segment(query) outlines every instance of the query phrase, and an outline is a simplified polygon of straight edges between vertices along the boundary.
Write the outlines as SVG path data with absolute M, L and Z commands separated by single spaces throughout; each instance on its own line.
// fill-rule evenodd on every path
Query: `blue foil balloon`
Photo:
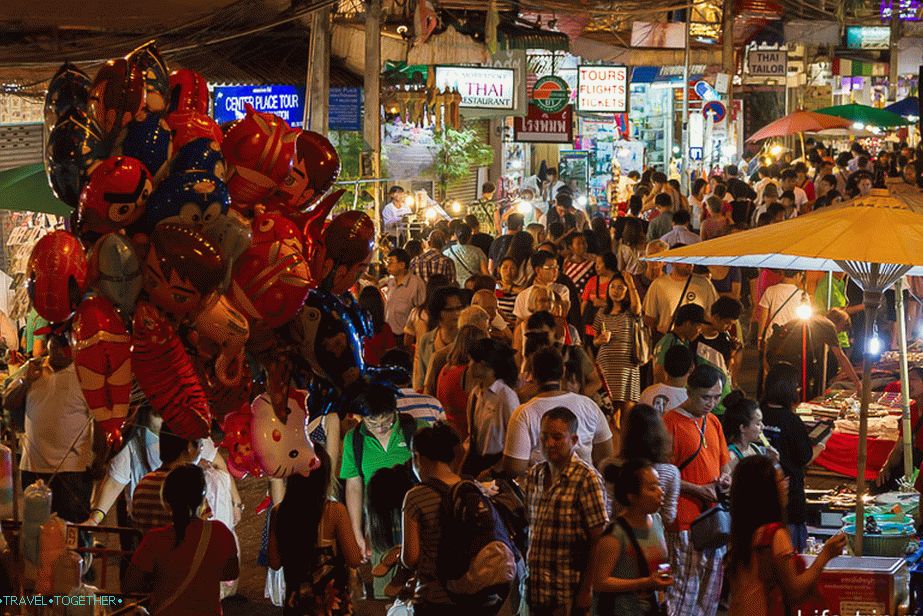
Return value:
M 100 161 L 107 157 L 106 146 L 104 145 L 100 128 L 86 113 L 77 109 L 72 109 L 58 120 L 50 134 L 46 146 L 45 169 L 52 190 L 56 197 L 73 208 L 78 206 L 80 193 L 88 178 L 90 173 Z
M 132 230 L 150 233 L 156 225 L 165 222 L 176 223 L 196 227 L 207 227 L 216 222 L 221 214 L 225 214 L 230 206 L 230 195 L 224 182 L 212 175 L 201 172 L 192 172 L 183 174 L 169 176 L 160 183 L 148 199 L 144 214 Z
M 85 113 L 87 109 L 91 81 L 87 74 L 71 63 L 65 63 L 58 70 L 49 83 L 44 102 L 44 122 L 49 134 L 60 117 L 71 110 L 77 110 Z
M 171 144 L 171 131 L 163 118 L 163 114 L 148 113 L 145 119 L 132 121 L 127 126 L 123 134 L 123 138 L 116 149 L 118 154 L 135 158 L 141 161 L 149 171 L 154 179 L 155 183 L 164 177 L 168 170 L 168 162 L 172 153 Z
M 179 149 L 171 163 L 171 174 L 178 174 L 196 171 L 208 173 L 224 181 L 226 168 L 223 154 L 219 143 L 211 139 L 205 138 L 200 138 L 189 142 Z

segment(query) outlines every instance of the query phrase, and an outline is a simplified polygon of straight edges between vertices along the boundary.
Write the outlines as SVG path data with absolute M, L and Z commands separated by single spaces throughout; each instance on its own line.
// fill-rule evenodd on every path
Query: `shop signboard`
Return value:
M 553 75 L 549 75 L 539 78 L 536 82 L 532 91 L 532 98 L 529 104 L 535 106 L 545 113 L 555 113 L 559 112 L 567 106 L 570 96 L 569 89 L 567 83 L 559 77 Z
M 573 112 L 572 107 L 568 106 L 557 112 L 545 112 L 537 105 L 529 103 L 527 117 L 514 117 L 514 141 L 519 142 L 550 143 L 571 143 L 573 132 Z
M 329 130 L 356 131 L 362 130 L 361 108 L 362 104 L 362 88 L 341 87 L 339 88 L 330 88 L 329 107 Z
M 626 66 L 620 65 L 582 65 L 578 67 L 577 96 L 577 111 L 584 112 L 607 113 L 624 113 L 628 111 L 628 70 Z
M 846 26 L 845 31 L 846 49 L 867 50 L 888 50 L 890 47 L 890 26 Z
M 785 78 L 787 71 L 787 50 L 769 50 L 751 49 L 748 53 L 747 57 L 749 74 L 755 77 L 774 77 Z
M 514 70 L 503 68 L 487 68 L 480 66 L 466 66 L 440 65 L 435 67 L 435 85 L 439 90 L 450 89 L 457 90 L 462 96 L 460 107 L 464 108 L 502 110 L 513 110 L 515 101 L 514 88 Z
M 215 86 L 213 90 L 214 104 L 214 119 L 219 124 L 243 118 L 246 112 L 245 105 L 249 104 L 257 111 L 278 115 L 293 127 L 302 128 L 305 107 L 304 98 L 304 89 L 293 85 L 244 85 L 242 86 Z

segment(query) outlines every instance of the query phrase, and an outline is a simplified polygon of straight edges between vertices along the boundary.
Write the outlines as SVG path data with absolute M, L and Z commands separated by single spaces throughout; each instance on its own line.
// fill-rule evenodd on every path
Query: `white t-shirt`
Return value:
M 513 313 L 518 319 L 527 320 L 532 313 L 528 308 L 529 304 L 529 298 L 533 289 L 537 286 L 542 285 L 532 285 L 521 292 L 517 296 L 514 304 Z M 561 300 L 570 303 L 569 289 L 565 285 L 558 283 L 550 283 L 549 288 L 559 296 Z
M 674 312 L 679 305 L 692 303 L 702 306 L 708 314 L 713 303 L 717 300 L 718 296 L 710 280 L 702 276 L 693 275 L 686 291 L 685 296 L 680 303 L 680 297 L 686 284 L 686 279 L 676 280 L 669 275 L 660 277 L 654 280 L 645 296 L 643 306 L 643 314 L 655 320 L 657 330 L 664 334 L 668 331 Z
M 644 389 L 639 398 L 639 402 L 653 407 L 662 415 L 668 411 L 679 406 L 687 400 L 688 396 L 686 388 L 667 385 L 663 383 L 656 383 Z
M 479 387 L 475 387 L 469 398 L 469 405 L 474 404 L 472 412 L 474 423 L 474 439 L 478 452 L 483 455 L 488 455 L 502 452 L 504 447 L 504 438 L 508 423 L 514 410 L 520 405 L 518 395 L 504 381 L 497 379 L 487 390 L 483 390 Z
M 65 472 L 81 472 L 88 469 L 93 460 L 92 443 L 92 428 L 89 410 L 77 378 L 74 363 L 60 371 L 54 371 L 46 365 L 41 377 L 30 385 L 26 395 L 24 447 L 19 469 L 38 473 Z
M 568 392 L 563 394 L 547 397 L 536 397 L 517 408 L 513 413 L 508 425 L 503 455 L 519 460 L 529 460 L 530 466 L 545 460 L 540 445 L 540 427 L 542 416 L 551 409 L 562 406 L 568 408 L 576 415 L 578 422 L 577 436 L 578 442 L 574 451 L 586 462 L 592 466 L 592 449 L 594 444 L 604 442 L 612 438 L 612 434 L 605 417 L 596 403 L 588 397 L 578 394 Z
M 143 477 L 148 473 L 159 468 L 161 464 L 158 435 L 146 428 L 138 428 L 143 431 L 144 445 L 144 453 L 137 438 L 132 438 L 127 443 L 108 463 L 108 475 L 114 480 L 122 484 L 126 484 L 126 496 L 129 512 L 134 489 Z M 142 459 L 142 454 L 146 453 L 146 466 Z
M 771 318 L 767 325 L 767 339 L 772 333 L 774 325 L 783 325 L 798 317 L 796 311 L 798 307 L 804 300 L 804 292 L 794 284 L 786 283 L 779 283 L 766 289 L 759 303 L 759 307 L 762 308 L 767 318 Z

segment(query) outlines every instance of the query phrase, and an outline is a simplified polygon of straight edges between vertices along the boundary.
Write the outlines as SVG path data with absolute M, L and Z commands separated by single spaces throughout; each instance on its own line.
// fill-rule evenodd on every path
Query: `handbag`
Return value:
M 643 365 L 647 363 L 651 360 L 651 334 L 647 327 L 639 317 L 632 317 L 632 359 L 636 365 Z
M 690 536 L 692 544 L 697 551 L 713 550 L 725 546 L 729 542 L 731 530 L 731 517 L 729 508 L 724 497 L 719 495 L 719 500 L 716 505 L 702 512 L 692 523 L 690 527 Z
M 618 524 L 631 543 L 636 558 L 639 577 L 644 578 L 651 576 L 650 569 L 646 558 L 631 527 L 623 517 L 619 516 L 614 520 L 613 524 Z M 660 603 L 655 590 L 649 590 L 643 593 L 648 595 L 649 609 L 645 612 L 645 616 L 667 616 L 668 612 L 666 604 Z M 615 614 L 614 602 L 615 593 L 600 592 L 597 613 L 604 614 Z M 606 532 L 611 532 L 611 526 Z

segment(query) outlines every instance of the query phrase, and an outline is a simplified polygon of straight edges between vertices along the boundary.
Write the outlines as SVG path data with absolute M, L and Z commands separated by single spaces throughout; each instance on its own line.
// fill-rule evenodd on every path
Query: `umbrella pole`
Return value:
M 821 389 L 822 394 L 826 392 L 828 361 L 829 350 L 825 350 L 822 360 Z M 827 284 L 826 311 L 829 312 L 832 305 L 832 297 L 833 275 L 833 271 L 827 271 Z
M 908 481 L 913 470 L 912 451 L 913 436 L 911 432 L 909 381 L 909 373 L 907 357 L 907 336 L 905 316 L 905 307 L 903 299 L 903 277 L 895 283 L 895 297 L 897 313 L 899 341 L 899 359 L 901 394 L 902 422 L 903 433 L 902 440 L 902 445 L 904 476 Z
M 858 443 L 858 469 L 856 493 L 855 518 L 855 540 L 853 548 L 855 556 L 862 556 L 864 527 L 864 498 L 866 490 L 867 444 L 867 438 L 868 410 L 870 401 L 871 377 L 871 362 L 866 349 L 864 353 Z M 866 346 L 874 333 L 874 326 L 881 300 L 881 290 L 864 290 L 865 335 L 864 342 Z M 878 278 L 879 264 L 872 264 L 872 281 Z
M 806 153 L 805 143 L 804 138 L 804 134 L 803 132 L 799 132 L 799 136 L 802 149 L 802 158 L 806 160 L 807 160 Z

